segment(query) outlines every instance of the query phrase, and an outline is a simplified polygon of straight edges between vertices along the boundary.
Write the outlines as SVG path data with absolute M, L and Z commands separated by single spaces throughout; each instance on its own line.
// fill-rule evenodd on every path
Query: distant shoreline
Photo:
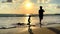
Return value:
M 28 17 L 30 15 L 20 14 L 0 14 L 0 17 Z M 60 16 L 60 14 L 44 14 L 44 16 L 53 16 L 57 15 Z M 32 17 L 37 17 L 39 15 L 37 14 L 31 14 Z

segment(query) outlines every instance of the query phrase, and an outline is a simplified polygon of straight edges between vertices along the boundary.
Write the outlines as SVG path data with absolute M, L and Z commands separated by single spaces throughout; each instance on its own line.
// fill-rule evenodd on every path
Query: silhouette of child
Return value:
M 28 22 L 27 26 L 28 24 L 29 26 L 30 28 L 30 24 L 31 22 L 30 21 L 31 15 L 29 15 Z

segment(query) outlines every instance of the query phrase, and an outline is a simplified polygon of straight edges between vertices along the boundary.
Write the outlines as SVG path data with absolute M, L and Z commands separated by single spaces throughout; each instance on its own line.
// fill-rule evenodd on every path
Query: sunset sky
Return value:
M 6 0 L 0 0 L 0 10 L 0 14 L 38 14 L 39 6 L 41 6 L 42 4 L 44 11 L 45 9 L 45 14 L 53 14 L 60 13 L 60 0 L 14 0 L 10 3 L 6 2 Z M 3 1 L 5 1 L 5 3 L 1 3 Z

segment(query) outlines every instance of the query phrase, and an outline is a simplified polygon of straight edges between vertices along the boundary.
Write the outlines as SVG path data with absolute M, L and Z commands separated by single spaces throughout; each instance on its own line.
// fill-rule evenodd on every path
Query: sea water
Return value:
M 0 17 L 0 27 L 8 27 L 12 25 L 10 24 L 19 23 L 23 23 L 27 24 L 28 22 L 28 18 L 30 17 Z M 53 15 L 55 16 L 44 16 L 43 21 L 42 19 L 42 24 L 46 24 L 53 23 L 60 23 L 60 15 L 55 15 L 57 16 Z M 32 17 L 30 18 L 31 24 L 35 24 L 33 25 L 39 24 L 39 17 L 37 15 L 36 17 Z

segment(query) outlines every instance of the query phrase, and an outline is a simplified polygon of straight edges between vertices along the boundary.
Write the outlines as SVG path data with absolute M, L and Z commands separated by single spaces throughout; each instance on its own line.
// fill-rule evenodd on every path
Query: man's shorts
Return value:
M 42 19 L 43 19 L 43 15 L 39 15 L 39 18 Z

